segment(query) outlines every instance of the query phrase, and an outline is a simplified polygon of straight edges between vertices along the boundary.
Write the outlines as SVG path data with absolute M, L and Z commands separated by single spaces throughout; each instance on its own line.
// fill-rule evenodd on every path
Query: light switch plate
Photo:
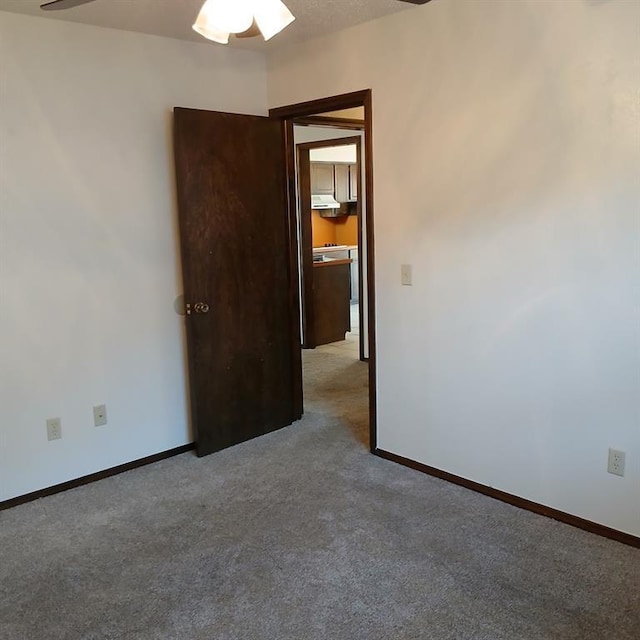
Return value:
M 95 427 L 107 425 L 107 418 L 106 405 L 101 405 L 93 406 L 94 423 Z

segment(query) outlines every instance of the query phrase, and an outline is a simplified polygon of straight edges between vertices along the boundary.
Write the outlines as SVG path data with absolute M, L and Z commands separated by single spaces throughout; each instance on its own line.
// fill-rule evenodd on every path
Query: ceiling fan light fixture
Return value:
M 266 42 L 285 28 L 295 20 L 295 17 L 281 0 L 259 0 L 254 3 L 254 18 Z
M 192 29 L 205 38 L 221 44 L 228 44 L 230 32 L 222 30 L 213 24 L 211 18 L 211 7 L 208 1 L 203 4 L 195 22 L 192 26 Z
M 250 28 L 253 21 L 253 0 L 206 0 L 203 5 L 199 13 L 195 24 L 205 24 L 210 32 L 226 33 L 241 33 Z
M 253 35 L 252 26 L 256 25 L 266 41 L 270 39 L 296 19 L 281 0 L 205 0 L 195 22 L 192 27 L 197 33 L 210 40 L 223 44 L 227 44 L 231 33 L 245 37 Z
M 205 38 L 212 41 L 222 44 L 228 44 L 230 34 L 227 32 L 220 31 L 208 24 L 206 20 L 200 19 L 200 15 L 196 21 L 192 26 L 192 29 Z

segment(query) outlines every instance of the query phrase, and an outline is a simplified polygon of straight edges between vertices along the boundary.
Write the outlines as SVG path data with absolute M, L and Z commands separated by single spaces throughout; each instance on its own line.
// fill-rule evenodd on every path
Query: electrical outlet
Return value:
M 61 423 L 60 418 L 52 418 L 46 420 L 47 432 L 47 436 L 49 441 L 60 439 L 62 438 Z
M 608 465 L 608 472 L 620 476 L 624 476 L 625 464 L 625 452 L 609 448 Z
M 412 265 L 408 264 L 402 264 L 401 267 L 401 284 L 407 286 L 412 286 Z
M 106 405 L 99 405 L 93 407 L 94 422 L 94 426 L 98 427 L 99 426 L 103 426 L 107 424 L 107 418 Z

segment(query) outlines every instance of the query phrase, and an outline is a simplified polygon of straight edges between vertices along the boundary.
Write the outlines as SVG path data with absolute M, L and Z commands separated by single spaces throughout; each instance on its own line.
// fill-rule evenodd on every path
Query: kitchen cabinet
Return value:
M 357 201 L 358 197 L 358 165 L 352 164 L 311 163 L 311 193 L 314 195 L 331 195 L 340 203 Z
M 349 171 L 349 200 L 353 201 L 357 201 L 358 197 L 358 166 L 354 164 L 352 165 L 348 165 Z
M 350 308 L 350 261 L 346 259 L 330 259 L 313 265 L 313 282 L 315 345 L 320 345 L 344 340 L 347 331 L 351 331 Z
M 359 295 L 358 252 L 358 248 L 354 247 L 349 250 L 348 254 L 351 261 L 350 269 L 351 289 L 351 303 L 357 303 L 359 300 Z
M 341 203 L 348 202 L 350 199 L 350 186 L 349 165 L 345 164 L 336 164 L 334 172 L 335 178 L 335 199 Z
M 312 195 L 334 195 L 335 189 L 334 166 L 333 164 L 323 163 L 311 163 L 310 167 L 311 171 L 311 191 Z
M 359 301 L 359 278 L 358 255 L 358 247 L 354 245 L 346 247 L 342 246 L 313 248 L 314 263 L 318 264 L 324 260 L 328 261 L 339 260 L 350 260 L 350 301 L 353 305 Z

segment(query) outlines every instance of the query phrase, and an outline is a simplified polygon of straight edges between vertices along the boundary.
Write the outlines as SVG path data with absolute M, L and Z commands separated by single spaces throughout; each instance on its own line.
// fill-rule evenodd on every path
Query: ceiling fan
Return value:
M 252 6 L 235 0 L 204 0 L 204 4 L 192 28 L 206 38 L 222 44 L 227 44 L 231 32 L 237 37 L 252 37 L 262 33 L 264 39 L 268 40 L 290 24 L 295 18 L 281 0 L 261 0 Z M 49 0 L 40 5 L 44 11 L 70 9 L 95 0 Z M 420 5 L 425 4 L 431 0 L 397 0 L 402 2 Z M 225 14 L 221 20 L 220 13 L 221 9 Z

